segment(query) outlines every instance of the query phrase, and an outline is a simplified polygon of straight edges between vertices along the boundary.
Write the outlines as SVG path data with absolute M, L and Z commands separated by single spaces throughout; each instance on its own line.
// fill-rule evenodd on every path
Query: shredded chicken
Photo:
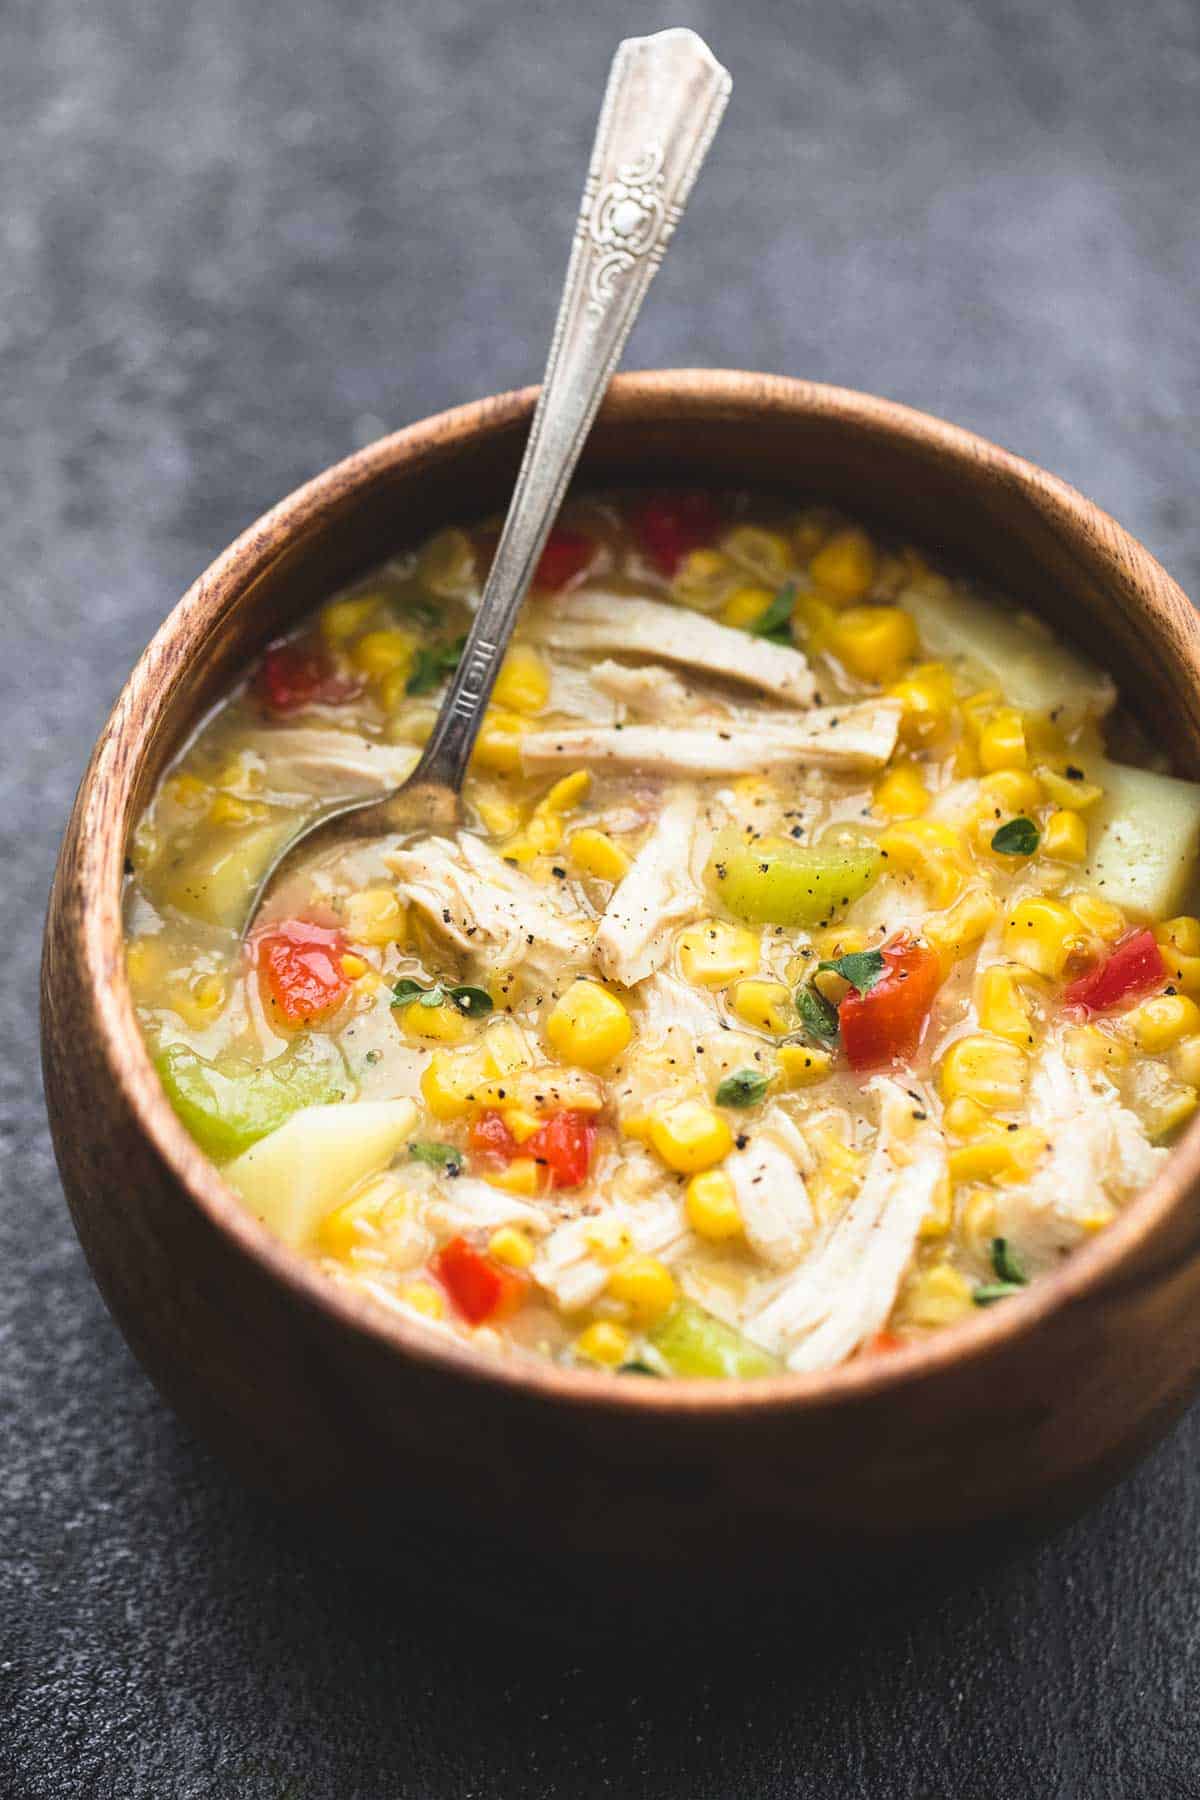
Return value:
M 294 727 L 248 731 L 243 743 L 260 761 L 266 788 L 277 795 L 316 797 L 333 800 L 386 791 L 400 784 L 415 766 L 419 753 L 413 746 L 380 743 L 355 733 L 332 728 Z
M 813 1228 L 813 1212 L 804 1177 L 813 1171 L 814 1159 L 799 1128 L 779 1106 L 771 1106 L 746 1147 L 730 1156 L 724 1166 L 734 1185 L 745 1235 L 752 1248 L 766 1261 L 778 1267 L 789 1267 L 797 1261 Z
M 540 608 L 527 619 L 527 634 L 549 647 L 571 651 L 608 651 L 644 655 L 709 671 L 725 679 L 740 681 L 803 707 L 814 702 L 815 683 L 805 657 L 795 648 L 779 645 L 695 613 L 682 615 L 678 606 L 592 590 L 556 597 L 553 604 Z
M 452 1180 L 438 1180 L 438 1197 L 428 1206 L 427 1220 L 441 1234 L 448 1236 L 471 1231 L 494 1230 L 507 1225 L 519 1225 L 538 1236 L 548 1231 L 552 1222 L 545 1211 L 525 1200 L 481 1180 L 463 1174 Z
M 860 1189 L 843 1214 L 821 1232 L 808 1255 L 746 1328 L 752 1339 L 783 1356 L 792 1371 L 809 1371 L 836 1365 L 885 1323 L 912 1255 L 918 1230 L 947 1174 L 944 1142 L 936 1125 L 917 1118 L 913 1098 L 888 1078 L 876 1078 L 870 1085 L 880 1104 L 879 1136 Z
M 664 971 L 660 970 L 642 981 L 638 989 L 638 997 L 642 1004 L 642 1033 L 649 1041 L 674 1027 L 681 1028 L 692 1041 L 720 1028 L 720 1015 L 708 994 Z
M 651 719 L 685 716 L 696 710 L 700 697 L 672 671 L 655 664 L 631 666 L 607 659 L 596 664 L 590 673 L 593 686 L 620 704 L 622 718 L 626 711 Z
M 613 768 L 635 768 L 644 774 L 719 776 L 757 773 L 770 768 L 800 766 L 846 772 L 867 771 L 884 766 L 896 746 L 900 714 L 899 703 L 887 699 L 863 701 L 837 708 L 816 709 L 804 715 L 760 715 L 754 720 L 731 721 L 728 729 L 644 725 L 568 728 L 531 732 L 518 741 L 524 770 L 535 773 L 565 762 Z
M 602 725 L 614 724 L 624 717 L 624 707 L 615 696 L 596 680 L 599 669 L 610 665 L 602 664 L 593 670 L 555 661 L 550 668 L 550 689 L 544 711 Z
M 696 843 L 697 799 L 693 792 L 681 791 L 670 799 L 658 818 L 655 828 L 612 895 L 595 935 L 595 958 L 604 975 L 629 987 L 653 973 L 669 955 L 673 930 L 696 916 L 704 902 L 691 870 Z
M 582 1216 L 559 1224 L 542 1243 L 529 1270 L 533 1278 L 566 1311 L 575 1311 L 587 1305 L 603 1291 L 613 1270 L 612 1257 L 605 1247 L 623 1227 L 635 1252 L 667 1260 L 686 1243 L 689 1232 L 678 1200 L 662 1196 L 633 1205 L 615 1203 L 604 1206 L 603 1218 L 604 1240 L 598 1238 L 596 1217 Z

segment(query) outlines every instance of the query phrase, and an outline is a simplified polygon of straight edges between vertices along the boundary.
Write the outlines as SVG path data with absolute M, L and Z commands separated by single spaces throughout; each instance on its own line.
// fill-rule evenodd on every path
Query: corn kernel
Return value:
M 505 798 L 479 796 L 474 799 L 475 809 L 483 826 L 491 836 L 499 838 L 509 837 L 517 831 L 521 823 L 521 811 L 515 802 Z
M 191 772 L 182 772 L 172 777 L 165 785 L 164 791 L 169 799 L 177 805 L 190 811 L 196 811 L 208 805 L 210 797 L 210 787 Z
M 611 1297 L 626 1307 L 633 1322 L 640 1326 L 651 1325 L 669 1311 L 677 1297 L 677 1286 L 668 1268 L 656 1257 L 633 1254 L 616 1267 L 609 1279 L 607 1291 Z
M 792 616 L 793 631 L 798 631 L 805 641 L 810 654 L 814 654 L 827 648 L 837 612 L 837 606 L 834 601 L 815 592 L 803 592 L 797 595 Z
M 1200 1096 L 1194 1087 L 1180 1085 L 1158 1096 L 1152 1104 L 1145 1109 L 1146 1129 L 1151 1138 L 1156 1141 L 1166 1136 L 1183 1124 L 1195 1112 Z
M 819 1155 L 818 1167 L 810 1183 L 810 1189 L 817 1211 L 823 1222 L 827 1222 L 859 1186 L 866 1160 L 864 1153 L 853 1149 L 839 1139 L 831 1127 L 819 1133 L 815 1148 Z
M 708 1169 L 723 1159 L 732 1147 L 732 1135 L 726 1121 L 713 1107 L 697 1099 L 684 1098 L 651 1115 L 648 1131 L 650 1143 L 667 1165 L 678 1172 L 690 1174 Z
M 504 1168 L 485 1172 L 484 1179 L 492 1186 L 523 1197 L 536 1197 L 544 1186 L 541 1166 L 534 1157 L 518 1157 L 511 1160 Z
M 1022 770 L 1027 766 L 1028 751 L 1022 717 L 1014 708 L 1001 707 L 989 718 L 980 731 L 978 751 L 981 764 L 985 771 Z
M 761 949 L 760 938 L 748 929 L 710 918 L 682 931 L 677 940 L 679 963 L 684 978 L 692 983 L 708 986 L 723 986 L 741 976 L 752 975 L 759 967 Z
M 701 548 L 692 551 L 685 556 L 672 578 L 671 587 L 672 597 L 681 605 L 707 612 L 714 610 L 730 586 L 738 579 L 736 565 L 721 551 L 709 548 Z
M 854 605 L 837 615 L 829 627 L 828 646 L 850 672 L 862 680 L 879 683 L 895 682 L 906 663 L 917 653 L 918 641 L 915 623 L 911 615 L 897 606 Z
M 1066 903 L 1069 909 L 1086 931 L 1108 943 L 1116 942 L 1124 933 L 1126 928 L 1125 916 L 1120 908 L 1094 894 L 1079 892 L 1068 897 Z
M 495 1019 L 489 1023 L 482 1041 L 483 1065 L 488 1075 L 501 1080 L 531 1066 L 533 1059 L 524 1035 L 518 1026 L 508 1019 Z
M 586 1240 L 590 1251 L 597 1259 L 611 1266 L 623 1261 L 633 1253 L 633 1240 L 627 1225 L 618 1217 L 601 1215 L 588 1223 L 585 1233 Z
M 214 825 L 239 825 L 266 819 L 269 815 L 269 810 L 263 803 L 244 799 L 229 793 L 221 792 L 215 796 L 209 808 L 208 815 L 209 822 Z
M 734 589 L 721 608 L 720 619 L 726 625 L 748 629 L 753 627 L 765 614 L 773 602 L 774 594 L 770 589 L 759 586 L 741 586 Z
M 1016 815 L 1029 815 L 1041 804 L 1042 796 L 1039 783 L 1027 770 L 1006 768 L 984 776 L 980 782 L 980 792 L 1002 808 Z M 989 818 L 995 814 L 989 809 Z
M 803 562 L 808 562 L 829 535 L 834 522 L 833 515 L 824 508 L 809 508 L 798 514 L 791 528 L 792 553 Z
M 472 766 L 479 767 L 502 773 L 514 773 L 520 769 L 520 737 L 530 730 L 529 720 L 514 712 L 490 707 L 486 711 L 472 757 Z
M 449 1120 L 462 1117 L 485 1104 L 488 1080 L 481 1051 L 474 1049 L 465 1053 L 434 1051 L 421 1077 L 420 1083 L 422 1094 L 431 1113 L 440 1120 Z
M 364 596 L 342 599 L 327 604 L 321 611 L 320 622 L 322 634 L 331 642 L 338 643 L 356 635 L 369 621 L 380 606 L 381 598 L 378 593 L 370 593 Z
M 791 547 L 785 534 L 749 524 L 730 529 L 721 540 L 721 549 L 727 556 L 750 570 L 777 588 L 788 575 L 791 565 Z
M 534 649 L 525 645 L 515 645 L 505 654 L 493 691 L 495 706 L 520 714 L 529 715 L 538 713 L 545 707 L 550 691 L 550 675 L 544 660 Z
M 918 816 L 926 811 L 931 801 L 931 795 L 922 778 L 917 766 L 911 763 L 901 762 L 888 769 L 874 786 L 872 804 L 875 810 L 890 818 L 902 818 Z
M 1078 920 L 1068 908 L 1054 900 L 1039 896 L 1020 901 L 1005 924 L 1004 947 L 1006 955 L 1038 973 L 1057 980 L 1062 976 L 1072 955 L 1086 946 L 1087 940 Z
M 227 988 L 221 977 L 211 973 L 196 975 L 190 982 L 171 988 L 168 1002 L 174 1011 L 195 1029 L 203 1029 L 212 1024 L 224 1006 Z
M 947 1325 L 966 1316 L 972 1308 L 971 1287 L 965 1277 L 948 1262 L 942 1261 L 919 1273 L 911 1279 L 901 1303 L 902 1315 L 906 1323 L 930 1329 Z
M 997 1204 L 994 1194 L 986 1189 L 981 1189 L 960 1201 L 958 1212 L 958 1234 L 965 1247 L 978 1257 L 990 1261 L 992 1243 L 997 1234 Z
M 777 1054 L 779 1071 L 786 1086 L 792 1088 L 808 1086 L 826 1078 L 833 1070 L 833 1057 L 827 1050 L 796 1043 L 780 1045 Z
M 1165 921 L 1154 928 L 1154 936 L 1158 942 L 1188 956 L 1200 956 L 1200 919 L 1184 915 Z
M 513 1268 L 523 1270 L 529 1267 L 534 1257 L 534 1247 L 527 1233 L 518 1227 L 510 1225 L 496 1230 L 491 1236 L 488 1243 L 488 1253 L 494 1260 Z
M 1078 812 L 1084 812 L 1096 804 L 1103 796 L 1103 788 L 1084 779 L 1073 779 L 1051 765 L 1037 764 L 1034 771 L 1040 785 L 1048 798 L 1058 806 Z
M 558 815 L 568 815 L 588 793 L 592 780 L 591 772 L 581 768 L 557 780 L 538 803 L 536 810 Z
M 942 821 L 927 819 L 901 821 L 888 827 L 878 838 L 879 849 L 886 855 L 890 873 L 917 877 L 926 888 L 933 906 L 948 907 L 961 893 L 968 867 L 964 846 L 958 833 Z
M 918 1238 L 926 1241 L 947 1235 L 953 1222 L 953 1187 L 950 1179 L 943 1179 L 939 1182 L 931 1203 L 918 1228 Z
M 1000 1179 L 1025 1179 L 1030 1175 L 1049 1144 L 1044 1134 L 1030 1127 L 1024 1127 L 1013 1131 L 993 1130 L 968 1143 L 950 1151 L 948 1159 L 950 1178 L 955 1186 L 975 1182 L 990 1182 Z
M 456 1006 L 448 1002 L 426 1007 L 418 998 L 402 1009 L 400 1016 L 404 1030 L 411 1037 L 424 1041 L 440 1042 L 452 1045 L 461 1043 L 467 1035 L 467 1021 Z
M 1053 812 L 1046 821 L 1041 834 L 1041 848 L 1046 855 L 1060 861 L 1080 863 L 1086 860 L 1088 848 L 1087 827 L 1084 818 L 1075 811 L 1061 809 Z
M 1014 1110 L 1021 1105 L 1027 1071 L 1027 1059 L 1020 1049 L 998 1038 L 978 1034 L 957 1039 L 943 1057 L 940 1068 L 940 1089 L 944 1100 L 952 1101 L 960 1097 L 970 1098 L 987 1110 Z
M 340 966 L 342 973 L 352 980 L 356 980 L 366 973 L 370 965 L 361 957 L 353 953 L 346 953 L 340 959 Z
M 1160 946 L 1168 981 L 1187 995 L 1200 994 L 1200 920 L 1187 916 L 1180 916 L 1155 927 L 1154 935 Z
M 1176 1074 L 1186 1083 L 1194 1087 L 1200 1087 L 1200 1035 L 1184 1037 L 1176 1046 L 1172 1065 Z
M 1071 1067 L 1107 1074 L 1113 1076 L 1129 1063 L 1131 1056 L 1129 1045 L 1110 1035 L 1101 1027 L 1095 1023 L 1071 1028 L 1064 1034 L 1063 1045 L 1065 1059 Z
M 616 1323 L 606 1320 L 597 1320 L 585 1328 L 576 1339 L 574 1347 L 578 1355 L 602 1366 L 615 1368 L 625 1361 L 629 1353 L 630 1341 L 627 1333 Z
M 965 1138 L 973 1136 L 989 1122 L 989 1116 L 976 1101 L 965 1096 L 953 1100 L 944 1107 L 943 1123 L 947 1132 L 956 1137 Z
M 354 643 L 350 651 L 350 659 L 358 670 L 369 677 L 382 677 L 397 671 L 410 672 L 418 640 L 410 633 L 392 627 L 368 632 Z
M 540 1129 L 543 1121 L 538 1115 L 519 1105 L 511 1105 L 502 1109 L 502 1117 L 510 1133 L 518 1145 L 525 1143 Z
M 408 919 L 407 909 L 394 890 L 383 887 L 364 889 L 346 898 L 343 921 L 347 935 L 353 943 L 380 946 L 403 941 L 407 933 Z
M 1174 1047 L 1186 1036 L 1200 1031 L 1200 1007 L 1190 998 L 1182 994 L 1168 995 L 1164 994 L 1146 1000 L 1126 1014 L 1123 1022 L 1133 1033 L 1141 1048 L 1152 1055 Z
M 628 872 L 632 862 L 626 852 L 605 833 L 592 827 L 575 831 L 568 840 L 566 847 L 568 859 L 580 873 L 616 884 L 620 882 Z
M 685 1191 L 685 1209 L 688 1222 L 697 1235 L 711 1241 L 722 1241 L 736 1236 L 742 1231 L 742 1219 L 732 1179 L 721 1170 L 711 1169 L 691 1176 Z
M 585 1068 L 598 1068 L 624 1050 L 632 1037 L 633 1027 L 624 1004 L 600 985 L 586 979 L 579 979 L 562 995 L 546 1020 L 546 1037 L 551 1047 L 563 1060 Z
M 795 1017 L 790 990 L 782 983 L 766 980 L 744 979 L 737 982 L 730 993 L 730 1005 L 735 1014 L 746 1023 L 760 1030 L 780 1037 L 794 1027 Z
M 944 964 L 951 964 L 966 955 L 983 939 L 995 919 L 997 904 L 988 889 L 980 885 L 971 885 L 945 911 L 932 914 L 925 920 L 921 935 L 942 956 Z
M 825 541 L 809 563 L 809 574 L 814 582 L 846 600 L 854 600 L 869 591 L 875 580 L 877 565 L 876 555 L 870 540 L 862 530 L 851 528 L 837 531 Z
M 952 675 L 944 664 L 926 662 L 911 669 L 886 689 L 888 697 L 899 700 L 903 708 L 900 731 L 903 741 L 911 746 L 921 746 L 935 742 L 946 733 L 955 710 L 955 693 Z
M 372 1182 L 366 1191 L 343 1203 L 324 1217 L 318 1229 L 318 1246 L 325 1254 L 343 1259 L 352 1255 L 354 1251 L 370 1241 L 387 1193 L 383 1185 Z
M 980 1026 L 985 1032 L 1023 1049 L 1032 1042 L 1031 1016 L 1018 979 L 1013 970 L 1002 965 L 993 965 L 982 972 L 979 978 L 977 1005 Z
M 446 1310 L 445 1298 L 440 1291 L 428 1283 L 418 1282 L 407 1285 L 399 1294 L 399 1299 L 410 1308 L 425 1317 L 435 1320 L 444 1318 Z

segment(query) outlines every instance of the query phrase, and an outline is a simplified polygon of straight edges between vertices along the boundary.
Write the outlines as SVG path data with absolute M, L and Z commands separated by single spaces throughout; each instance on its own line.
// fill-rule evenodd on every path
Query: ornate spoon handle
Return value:
M 450 691 L 410 784 L 428 783 L 458 791 L 511 630 L 603 394 L 720 121 L 731 87 L 730 76 L 691 30 L 674 29 L 621 42 L 611 67 L 544 380 L 513 496 L 483 595 Z

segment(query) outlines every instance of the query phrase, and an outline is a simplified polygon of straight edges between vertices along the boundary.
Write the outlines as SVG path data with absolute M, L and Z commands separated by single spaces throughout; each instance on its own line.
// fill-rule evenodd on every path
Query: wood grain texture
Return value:
M 251 1479 L 281 1497 L 351 1516 L 366 1540 L 394 1532 L 397 1510 L 553 1554 L 680 1564 L 718 1546 L 727 1574 L 803 1543 L 808 1554 L 1075 1504 L 1159 1433 L 1190 1393 L 1200 1370 L 1199 1132 L 1188 1133 L 1150 1192 L 1051 1279 L 931 1343 L 819 1377 L 781 1377 L 746 1387 L 641 1383 L 551 1367 L 503 1368 L 333 1288 L 251 1220 L 171 1114 L 147 1060 L 124 981 L 118 896 L 127 835 L 166 760 L 238 669 L 281 625 L 387 553 L 443 524 L 499 503 L 515 470 L 533 399 L 528 391 L 448 412 L 374 445 L 300 489 L 242 536 L 186 594 L 137 666 L 94 753 L 69 824 L 50 906 L 43 970 L 44 1069 L 56 1153 L 80 1238 L 111 1309 L 163 1393 Z M 582 467 L 581 481 L 709 479 L 840 501 L 1007 588 L 1109 664 L 1185 773 L 1200 774 L 1200 630 L 1184 596 L 1140 545 L 1065 484 L 967 433 L 878 399 L 770 376 L 707 371 L 627 376 L 615 383 Z

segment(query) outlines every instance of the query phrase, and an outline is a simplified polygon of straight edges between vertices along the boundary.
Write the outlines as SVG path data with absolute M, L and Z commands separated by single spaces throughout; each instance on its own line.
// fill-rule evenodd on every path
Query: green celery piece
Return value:
M 781 1366 L 776 1358 L 694 1302 L 685 1299 L 680 1301 L 648 1335 L 648 1340 L 669 1372 L 682 1377 L 750 1378 L 779 1372 Z
M 882 856 L 876 847 L 820 847 L 804 845 L 787 840 L 765 839 L 748 842 L 735 831 L 719 833 L 706 873 L 712 890 L 733 915 L 750 922 L 809 927 L 824 922 L 865 893 L 882 867 Z
M 283 1124 L 293 1113 L 306 1106 L 328 1103 L 343 1098 L 351 1086 L 342 1056 L 330 1040 L 315 1035 L 301 1038 L 273 1061 L 257 1066 L 237 1058 L 212 1062 L 181 1043 L 162 1047 L 154 1056 L 154 1065 L 173 1109 L 202 1150 L 216 1162 L 226 1162 Z

